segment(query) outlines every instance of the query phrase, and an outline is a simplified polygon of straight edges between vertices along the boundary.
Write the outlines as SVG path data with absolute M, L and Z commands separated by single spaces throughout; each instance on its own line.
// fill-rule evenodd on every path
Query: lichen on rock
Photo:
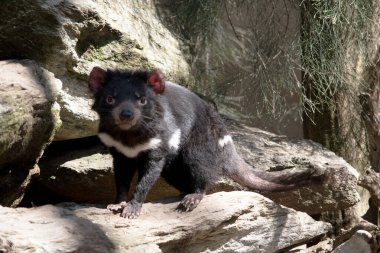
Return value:
M 30 179 L 31 175 L 36 173 L 31 173 L 47 144 L 51 142 L 54 136 L 56 129 L 60 126 L 59 109 L 55 100 L 57 90 L 60 84 L 59 80 L 55 79 L 53 74 L 41 68 L 33 61 L 26 60 L 22 61 L 4 61 L 0 62 L 0 69 L 3 74 L 0 84 L 0 180 L 2 183 L 0 187 L 0 204 L 14 206 L 18 204 Z

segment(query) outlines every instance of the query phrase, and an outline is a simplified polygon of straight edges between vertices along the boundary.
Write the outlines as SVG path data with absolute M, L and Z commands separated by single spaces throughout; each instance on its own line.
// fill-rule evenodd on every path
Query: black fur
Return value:
M 109 205 L 108 209 L 116 212 L 120 212 L 123 217 L 134 218 L 139 215 L 141 206 L 147 194 L 160 175 L 170 184 L 186 194 L 179 207 L 180 211 L 189 211 L 195 208 L 202 198 L 207 189 L 223 176 L 227 176 L 244 185 L 254 190 L 267 190 L 271 191 L 291 189 L 298 185 L 308 184 L 313 181 L 318 181 L 321 177 L 310 172 L 289 176 L 285 175 L 255 171 L 243 161 L 237 153 L 233 143 L 227 139 L 223 146 L 219 143 L 228 133 L 221 118 L 210 105 L 195 94 L 180 86 L 163 80 L 155 71 L 149 72 L 112 71 L 102 72 L 94 69 L 90 76 L 90 89 L 94 91 L 95 99 L 93 109 L 98 112 L 100 118 L 99 129 L 100 136 L 106 134 L 107 139 L 102 139 L 110 148 L 114 161 L 115 178 L 117 187 L 117 205 Z M 162 141 L 159 144 L 140 152 L 136 156 L 130 155 L 129 151 L 123 151 L 126 147 L 133 148 L 146 143 L 155 138 Z M 138 183 L 131 200 L 127 203 L 127 195 L 133 175 L 138 171 Z M 180 130 L 179 146 L 175 145 L 175 132 Z M 122 145 L 107 142 L 109 136 Z M 125 119 L 124 114 L 134 114 Z M 158 89 L 163 94 L 157 94 Z M 173 139 L 174 144 L 169 141 Z

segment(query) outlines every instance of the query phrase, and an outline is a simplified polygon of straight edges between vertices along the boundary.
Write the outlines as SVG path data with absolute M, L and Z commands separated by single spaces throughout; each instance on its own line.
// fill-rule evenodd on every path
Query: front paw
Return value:
M 127 202 L 125 201 L 123 201 L 117 204 L 111 204 L 107 205 L 107 210 L 111 211 L 115 213 L 121 213 L 124 208 L 125 207 L 127 206 Z
M 140 215 L 141 211 L 142 204 L 137 202 L 132 202 L 134 201 L 128 202 L 123 201 L 117 204 L 111 204 L 107 206 L 107 209 L 115 213 L 121 213 L 120 216 L 125 218 L 134 219 L 138 217 Z
M 136 218 L 140 215 L 141 211 L 142 204 L 137 202 L 131 202 L 133 201 L 126 203 L 125 207 L 124 205 L 120 216 L 126 218 L 130 219 L 134 219 Z

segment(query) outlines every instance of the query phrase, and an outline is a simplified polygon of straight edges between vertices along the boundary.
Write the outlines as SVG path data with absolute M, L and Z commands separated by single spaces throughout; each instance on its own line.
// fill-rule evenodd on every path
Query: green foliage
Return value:
M 240 114 L 240 120 L 245 116 L 243 109 L 249 107 L 254 100 L 256 112 L 248 117 L 279 119 L 291 110 L 297 110 L 301 115 L 303 111 L 308 115 L 326 107 L 335 110 L 337 92 L 352 92 L 351 96 L 357 96 L 357 90 L 349 86 L 354 82 L 365 86 L 365 81 L 355 76 L 357 66 L 349 65 L 360 57 L 364 65 L 369 64 L 366 57 L 369 32 L 373 11 L 372 0 L 284 0 L 280 1 L 274 0 L 177 0 L 179 1 L 167 1 L 174 15 L 171 24 L 177 24 L 176 30 L 190 45 L 190 62 L 199 84 L 197 88 L 199 92 L 211 97 L 221 105 L 232 110 L 231 114 Z M 298 106 L 287 104 L 288 98 L 295 99 L 299 98 Z M 297 15 L 301 12 L 301 18 Z
M 189 44 L 191 57 L 190 61 L 194 74 L 198 80 L 197 91 L 217 101 L 219 106 L 227 110 L 232 110 L 227 114 L 239 116 L 237 118 L 248 120 L 257 116 L 275 118 L 281 117 L 288 109 L 282 91 L 286 90 L 291 96 L 300 93 L 300 76 L 296 73 L 299 68 L 299 48 L 293 44 L 299 34 L 299 29 L 294 29 L 294 22 L 291 16 L 290 9 L 298 7 L 291 0 L 279 1 L 272 1 L 269 5 L 267 0 L 217 0 L 211 1 L 182 0 L 178 1 L 169 1 L 177 23 L 182 37 L 186 38 Z M 255 101 L 257 112 L 247 116 L 247 109 L 252 105 L 252 101 Z M 295 31 L 292 35 L 290 30 Z
M 330 1 L 314 0 L 312 1 L 302 1 L 301 5 L 302 21 L 301 32 L 302 58 L 302 68 L 304 72 L 303 101 L 306 112 L 312 112 L 324 106 L 328 106 L 330 110 L 334 110 L 335 104 L 335 95 L 339 92 L 352 92 L 351 96 L 357 96 L 357 89 L 353 89 L 350 84 L 354 80 L 361 85 L 365 85 L 365 80 L 359 79 L 355 76 L 356 68 L 350 65 L 360 57 L 364 63 L 364 65 L 369 64 L 367 55 L 368 45 L 368 40 L 371 36 L 370 31 L 373 8 L 371 0 L 338 0 Z
M 358 95 L 369 88 L 371 82 L 368 77 L 368 73 L 372 67 L 370 58 L 371 48 L 372 30 L 375 24 L 373 20 L 374 9 L 372 0 L 335 0 L 331 1 L 307 0 L 301 2 L 302 23 L 301 30 L 301 54 L 303 75 L 302 96 L 301 95 L 303 105 L 305 137 L 318 142 L 340 155 L 357 168 L 364 168 L 367 164 L 368 152 L 367 137 L 364 123 L 361 117 L 361 107 Z

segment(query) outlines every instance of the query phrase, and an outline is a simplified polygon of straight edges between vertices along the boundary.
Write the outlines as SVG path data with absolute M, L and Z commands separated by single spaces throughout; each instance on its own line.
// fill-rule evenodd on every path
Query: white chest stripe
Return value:
M 233 141 L 231 136 L 229 135 L 225 135 L 224 137 L 219 139 L 218 142 L 219 146 L 222 148 L 229 143 L 232 143 Z
M 116 140 L 109 135 L 105 133 L 99 133 L 98 135 L 101 141 L 107 146 L 116 148 L 116 149 L 127 157 L 132 158 L 136 157 L 140 152 L 157 148 L 160 144 L 161 143 L 161 139 L 157 138 L 151 138 L 148 142 L 141 144 L 139 144 L 133 147 L 129 147 Z
M 168 142 L 168 144 L 170 148 L 174 148 L 176 151 L 179 147 L 181 134 L 181 130 L 180 129 L 176 129 L 174 133 L 171 136 Z

